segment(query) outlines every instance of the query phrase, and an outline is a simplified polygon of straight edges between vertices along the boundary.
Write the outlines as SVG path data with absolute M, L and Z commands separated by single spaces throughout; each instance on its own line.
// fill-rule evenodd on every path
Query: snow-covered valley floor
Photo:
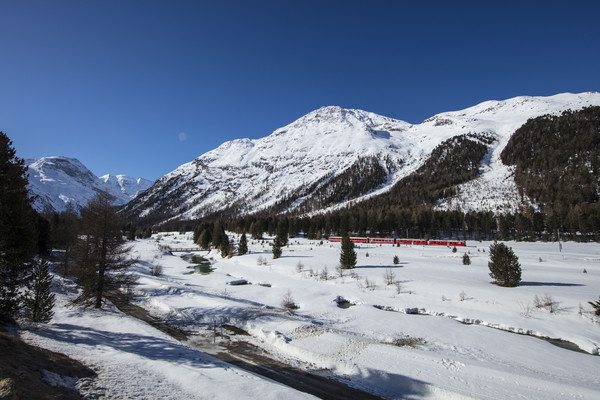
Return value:
M 473 242 L 453 253 L 449 247 L 360 245 L 357 266 L 340 277 L 336 270 L 341 245 L 292 238 L 281 259 L 273 260 L 268 242 L 249 241 L 250 254 L 224 259 L 215 251 L 195 253 L 212 260 L 212 272 L 198 273 L 179 253 L 167 254 L 158 246 L 192 247 L 191 234 L 170 233 L 135 242 L 133 251 L 139 262 L 134 271 L 140 276 L 134 301 L 156 317 L 193 333 L 188 343 L 182 343 L 153 328 L 108 306 L 101 311 L 72 308 L 67 303 L 75 288 L 65 280 L 57 287 L 58 303 L 52 323 L 22 333 L 25 340 L 65 354 L 95 368 L 98 377 L 71 383 L 89 398 L 185 399 L 196 398 L 305 398 L 310 396 L 204 355 L 224 350 L 212 345 L 214 325 L 228 324 L 251 334 L 216 338 L 216 342 L 243 340 L 261 348 L 283 363 L 334 377 L 352 386 L 389 399 L 600 399 L 599 357 L 600 323 L 587 302 L 597 300 L 600 293 L 600 245 L 569 243 L 542 243 L 510 243 L 523 268 L 521 285 L 515 289 L 492 286 L 487 265 L 490 242 Z M 584 353 L 557 347 L 541 337 L 560 339 L 576 344 Z M 553 311 L 535 307 L 535 297 L 553 300 Z M 288 294 L 300 308 L 291 312 L 280 307 Z M 469 252 L 473 264 L 465 266 L 462 262 L 463 252 Z M 150 274 L 152 266 L 162 266 L 162 275 L 157 277 Z M 341 297 L 353 305 L 339 308 L 335 300 Z M 246 285 L 230 285 L 240 278 L 250 282 Z M 385 274 L 398 284 L 386 285 Z M 400 264 L 393 264 L 393 256 L 398 255 Z

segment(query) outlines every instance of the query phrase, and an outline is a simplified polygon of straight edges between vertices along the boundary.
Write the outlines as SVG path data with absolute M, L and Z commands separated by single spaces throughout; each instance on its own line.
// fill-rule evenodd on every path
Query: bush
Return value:
M 393 285 L 395 281 L 395 274 L 393 270 L 389 268 L 386 268 L 384 275 L 384 280 L 387 286 L 392 285 Z
M 471 265 L 471 261 L 469 255 L 466 253 L 464 253 L 463 258 L 463 265 Z
M 399 264 L 399 258 L 396 254 L 393 259 L 393 263 L 396 265 Z
M 521 279 L 521 267 L 518 261 L 518 257 L 514 254 L 513 250 L 502 243 L 494 242 L 490 247 L 490 261 L 487 263 L 490 271 L 490 277 L 492 277 L 497 285 L 507 287 L 517 287 Z
M 162 265 L 158 264 L 157 264 L 150 266 L 150 274 L 153 276 L 158 277 L 162 275 L 163 273 L 163 269 Z
M 290 290 L 288 290 L 286 294 L 283 298 L 281 304 L 283 308 L 294 310 L 299 308 L 292 296 Z

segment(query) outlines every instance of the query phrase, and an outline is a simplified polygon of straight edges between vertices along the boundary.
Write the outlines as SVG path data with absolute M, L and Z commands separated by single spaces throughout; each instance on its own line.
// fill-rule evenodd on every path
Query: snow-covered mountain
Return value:
M 126 215 L 159 222 L 174 218 L 196 218 L 223 211 L 235 214 L 251 213 L 268 208 L 278 211 L 297 209 L 309 212 L 342 205 L 351 200 L 357 201 L 387 191 L 397 182 L 422 166 L 436 146 L 453 137 L 470 134 L 493 139 L 483 160 L 478 178 L 460 186 L 458 195 L 440 202 L 437 207 L 498 211 L 515 208 L 528 200 L 519 196 L 510 168 L 501 163 L 500 154 L 514 132 L 529 119 L 548 114 L 558 114 L 568 109 L 576 110 L 591 105 L 600 105 L 600 93 L 589 92 L 578 94 L 561 94 L 549 97 L 517 97 L 502 101 L 488 101 L 460 111 L 440 113 L 416 125 L 368 112 L 337 107 L 322 107 L 258 140 L 240 139 L 224 143 L 216 149 L 206 153 L 157 180 L 151 189 L 139 196 L 124 208 Z M 351 190 L 341 199 L 331 195 L 345 185 L 361 186 L 361 190 Z M 335 203 L 324 200 L 336 198 Z
M 118 175 L 113 175 L 107 174 L 100 177 L 100 179 L 110 186 L 110 192 L 115 194 L 119 193 L 122 194 L 123 204 L 136 197 L 140 193 L 152 186 L 153 182 L 143 178 L 135 178 L 120 174 Z
M 100 178 L 96 176 L 77 159 L 56 156 L 24 160 L 28 168 L 29 182 L 28 189 L 35 198 L 33 205 L 37 211 L 65 211 L 69 203 L 77 210 L 84 206 L 98 191 L 107 191 L 113 195 L 115 205 L 121 205 L 127 203 L 139 193 L 151 186 L 152 182 L 142 178 L 132 178 L 122 175 L 113 176 L 107 175 Z

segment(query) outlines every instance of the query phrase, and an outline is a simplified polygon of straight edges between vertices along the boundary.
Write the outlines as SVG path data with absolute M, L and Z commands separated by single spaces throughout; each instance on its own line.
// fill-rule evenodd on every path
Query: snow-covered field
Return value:
M 487 269 L 489 242 L 473 242 L 453 253 L 450 247 L 363 245 L 357 248 L 358 266 L 338 276 L 339 244 L 292 238 L 281 259 L 273 260 L 268 243 L 249 241 L 250 254 L 223 260 L 216 251 L 196 253 L 213 260 L 212 273 L 198 274 L 178 253 L 166 254 L 158 246 L 192 247 L 191 234 L 170 233 L 135 242 L 134 252 L 140 261 L 135 269 L 140 277 L 135 302 L 162 319 L 196 333 L 185 345 L 141 322 L 112 309 L 96 311 L 65 307 L 74 289 L 65 281 L 59 291 L 59 304 L 53 323 L 23 334 L 26 340 L 68 355 L 96 368 L 98 378 L 77 383 L 80 390 L 91 398 L 105 396 L 109 398 L 179 399 L 198 398 L 301 398 L 310 396 L 228 365 L 197 351 L 217 352 L 212 336 L 214 323 L 232 325 L 247 331 L 251 336 L 231 336 L 231 340 L 245 340 L 266 350 L 275 358 L 295 366 L 330 376 L 385 398 L 420 399 L 599 399 L 600 383 L 598 348 L 600 344 L 600 318 L 594 316 L 587 301 L 596 301 L 600 293 L 600 244 L 554 243 L 510 243 L 522 264 L 522 284 L 516 288 L 503 288 L 491 284 Z M 578 346 L 588 354 L 555 346 L 542 337 L 566 340 Z M 282 299 L 289 294 L 300 308 L 292 312 L 281 308 Z M 535 297 L 554 300 L 553 312 L 535 306 Z M 340 309 L 335 300 L 339 295 L 354 305 Z M 163 274 L 158 277 L 150 275 L 151 266 L 162 266 Z M 470 253 L 472 264 L 465 267 L 462 262 L 464 252 Z M 245 278 L 250 284 L 236 286 L 230 282 Z M 386 285 L 385 274 L 398 284 Z M 393 256 L 398 255 L 400 264 L 394 265 Z

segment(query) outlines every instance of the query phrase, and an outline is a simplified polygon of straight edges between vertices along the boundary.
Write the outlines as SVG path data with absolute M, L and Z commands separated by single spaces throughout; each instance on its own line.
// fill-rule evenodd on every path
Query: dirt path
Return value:
M 339 381 L 305 371 L 282 363 L 270 357 L 261 349 L 245 341 L 232 341 L 226 340 L 219 343 L 220 349 L 216 351 L 210 351 L 210 355 L 214 357 L 248 371 L 265 377 L 293 388 L 299 391 L 307 393 L 322 399 L 361 400 L 377 400 L 382 398 L 351 387 Z M 111 300 L 122 312 L 139 319 L 168 334 L 179 341 L 186 341 L 190 338 L 191 334 L 180 329 L 169 325 L 152 317 L 141 307 L 125 302 L 121 299 L 111 298 Z M 227 325 L 226 329 L 234 334 L 241 335 L 248 334 L 238 328 Z M 197 348 L 202 351 L 202 345 L 198 344 Z

